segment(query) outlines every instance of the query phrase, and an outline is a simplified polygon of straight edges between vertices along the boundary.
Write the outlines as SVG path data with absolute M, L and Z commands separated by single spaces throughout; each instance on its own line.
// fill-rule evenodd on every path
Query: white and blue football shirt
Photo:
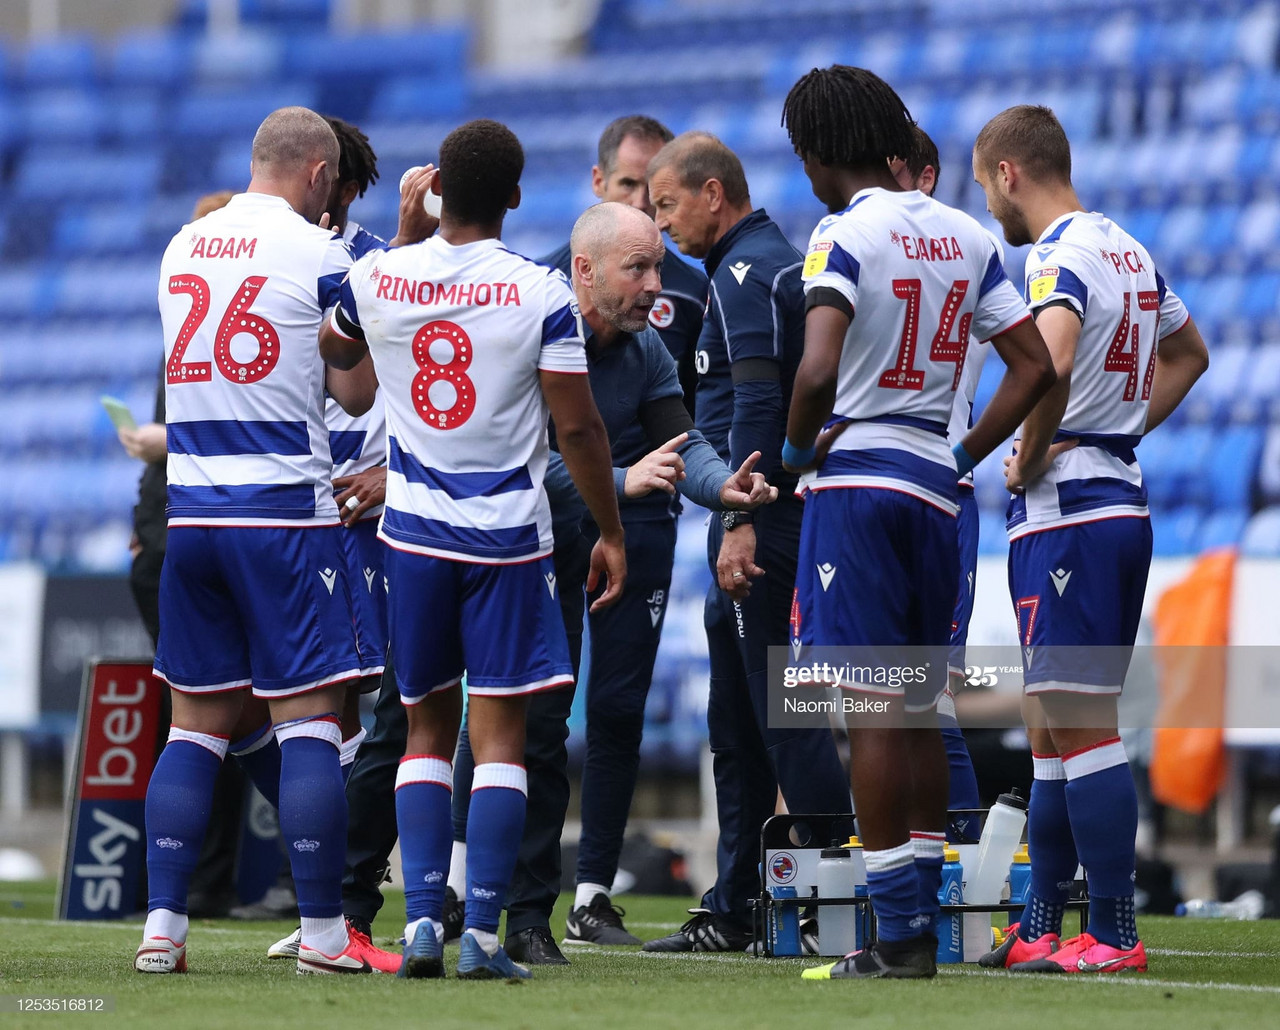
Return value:
M 956 513 L 956 466 L 946 437 L 970 347 L 970 336 L 985 342 L 1031 316 L 1002 269 L 999 244 L 974 219 L 917 191 L 899 192 L 870 187 L 857 193 L 846 210 L 823 219 L 812 234 L 804 267 L 805 292 L 826 286 L 842 294 L 854 311 L 841 354 L 833 419 L 850 423 L 806 488 L 867 487 L 903 491 L 952 514 Z
M 333 397 L 326 398 L 325 421 L 328 428 L 334 479 L 353 475 L 386 463 L 386 425 L 382 392 L 380 388 L 368 412 L 359 416 L 349 415 Z M 341 236 L 353 259 L 358 259 L 374 251 L 382 252 L 388 249 L 388 243 L 349 219 Z M 377 505 L 363 515 L 361 522 L 381 516 L 383 506 Z
M 1077 446 L 1058 455 L 1047 472 L 1012 500 L 1007 521 L 1010 540 L 1034 531 L 1113 517 L 1148 516 L 1146 491 L 1134 451 L 1145 430 L 1158 341 L 1183 327 L 1190 316 L 1179 298 L 1167 288 L 1146 248 L 1101 213 L 1072 212 L 1053 221 L 1030 250 L 1025 271 L 1025 295 L 1033 312 L 1057 304 L 1068 306 L 1081 320 L 1067 406 L 1055 440 L 1076 439 Z
M 538 379 L 541 371 L 588 374 L 578 307 L 563 275 L 508 251 L 496 238 L 455 246 L 436 236 L 422 243 L 368 255 L 356 262 L 344 284 L 331 324 L 342 336 L 363 336 L 369 345 L 385 401 L 388 443 L 387 498 L 379 535 L 397 549 L 473 563 L 527 562 L 552 553 L 551 517 L 543 483 L 548 460 L 547 409 Z
M 166 355 L 166 399 L 168 450 L 168 511 L 170 525 L 318 525 L 338 522 L 331 486 L 331 460 L 324 414 L 325 367 L 317 348 L 317 336 L 325 311 L 336 302 L 340 283 L 352 260 L 339 237 L 306 221 L 282 198 L 257 192 L 235 195 L 226 206 L 184 227 L 169 244 L 161 263 L 159 301 Z

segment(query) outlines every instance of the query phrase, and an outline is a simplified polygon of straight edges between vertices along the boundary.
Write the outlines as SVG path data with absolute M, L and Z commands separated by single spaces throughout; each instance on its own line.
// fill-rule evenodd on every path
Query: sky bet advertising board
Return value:
M 144 814 L 147 785 L 156 759 L 163 687 L 151 674 L 150 663 L 102 661 L 88 664 L 81 702 L 77 764 L 71 787 L 68 834 L 59 893 L 59 918 L 76 920 L 121 918 L 138 912 L 146 851 Z

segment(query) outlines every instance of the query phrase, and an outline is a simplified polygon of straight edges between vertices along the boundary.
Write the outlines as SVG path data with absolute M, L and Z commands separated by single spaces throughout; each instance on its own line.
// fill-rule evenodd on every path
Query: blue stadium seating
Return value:
M 1258 482 L 1265 437 L 1280 421 L 1280 91 L 1280 9 L 1262 0 L 1067 0 L 1029 20 L 1023 0 L 967 0 L 962 6 L 907 0 L 743 0 L 687 4 L 672 0 L 605 0 L 587 54 L 543 71 L 498 72 L 470 67 L 471 31 L 458 25 L 341 34 L 331 31 L 332 0 L 241 0 L 243 28 L 233 37 L 207 35 L 208 0 L 183 0 L 173 27 L 134 29 L 106 41 L 72 34 L 0 50 L 0 288 L 11 325 L 0 345 L 0 369 L 17 450 L 5 459 L 24 476 L 58 461 L 116 460 L 68 488 L 75 502 L 15 513 L 0 554 L 67 557 L 75 526 L 127 514 L 137 466 L 121 459 L 96 398 L 107 389 L 128 399 L 140 419 L 149 412 L 159 358 L 154 272 L 163 248 L 202 191 L 245 185 L 251 132 L 270 108 L 302 103 L 361 123 L 381 156 L 383 177 L 353 211 L 358 220 L 386 236 L 394 232 L 399 172 L 435 157 L 439 140 L 458 120 L 479 115 L 506 119 L 523 139 L 527 157 L 524 204 L 508 218 L 508 243 L 536 255 L 559 245 L 590 196 L 588 175 L 599 127 L 615 115 L 642 108 L 681 129 L 714 130 L 743 156 L 754 196 L 800 245 L 821 212 L 778 124 L 782 97 L 800 74 L 836 60 L 864 64 L 891 79 L 943 151 L 940 197 L 983 216 L 983 200 L 968 174 L 969 148 L 980 125 L 1010 102 L 1043 102 L 1055 107 L 1073 139 L 1075 182 L 1085 204 L 1106 210 L 1147 244 L 1170 283 L 1187 301 L 1211 346 L 1214 363 L 1185 406 L 1140 447 L 1162 554 L 1240 541 L 1280 552 L 1268 529 L 1279 515 L 1249 513 L 1272 488 Z M 1002 551 L 1004 493 L 997 454 L 978 470 L 985 553 Z M 1002 368 L 991 359 L 978 402 L 989 398 Z M 1010 273 L 1021 267 L 1021 251 L 1008 248 Z

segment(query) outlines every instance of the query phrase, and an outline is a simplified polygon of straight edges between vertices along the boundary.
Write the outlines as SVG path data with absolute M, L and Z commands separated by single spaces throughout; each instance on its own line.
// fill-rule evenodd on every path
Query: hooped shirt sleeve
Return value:
M 984 343 L 1030 317 L 1028 307 L 1008 278 L 1004 270 L 1002 249 L 996 239 L 986 230 L 981 231 L 983 269 L 982 277 L 979 283 L 974 314 L 970 330 L 972 335 Z
M 1184 327 L 1191 317 L 1189 311 L 1181 299 L 1168 285 L 1158 270 L 1156 272 L 1157 291 L 1159 298 L 1159 326 L 1158 339 L 1163 339 Z
M 357 340 L 365 340 L 358 309 L 357 292 L 361 284 L 371 276 L 377 278 L 378 272 L 374 265 L 378 252 L 374 252 L 353 263 L 339 284 L 337 300 L 330 319 L 330 325 L 338 334 L 348 339 Z
M 335 234 L 327 242 L 321 258 L 317 284 L 317 295 L 321 312 L 327 312 L 338 302 L 340 286 L 352 266 L 353 258 L 342 238 Z
M 861 263 L 858 254 L 860 249 L 857 235 L 843 215 L 829 215 L 820 221 L 811 235 L 802 270 L 803 287 L 806 297 L 821 288 L 835 289 L 856 312 Z
M 1055 304 L 1068 306 L 1083 322 L 1088 305 L 1088 289 L 1079 273 L 1078 256 L 1060 244 L 1034 245 L 1026 260 L 1024 293 L 1025 300 L 1033 314 Z
M 587 374 L 588 370 L 580 312 L 575 298 L 563 274 L 557 270 L 548 270 L 543 287 L 545 302 L 541 347 L 538 365 L 539 370 L 572 374 Z

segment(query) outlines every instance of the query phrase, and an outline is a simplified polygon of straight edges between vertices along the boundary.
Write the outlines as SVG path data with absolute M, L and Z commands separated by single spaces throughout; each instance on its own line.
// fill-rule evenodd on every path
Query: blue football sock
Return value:
M 963 733 L 955 722 L 940 715 L 941 731 L 949 765 L 949 793 L 947 806 L 949 810 L 976 809 L 980 808 L 980 797 L 976 776 Z M 969 816 L 956 819 L 951 823 L 967 837 L 976 839 L 980 832 L 977 816 Z
M 440 921 L 452 847 L 450 815 L 452 792 L 452 766 L 447 760 L 431 755 L 404 756 L 398 767 L 395 791 L 396 815 L 400 838 L 403 880 L 405 887 L 407 918 L 408 923 L 424 918 Z
M 467 927 L 495 933 L 514 869 L 526 816 L 527 778 L 524 766 L 502 763 L 486 763 L 475 766 L 469 818 L 467 824 L 467 888 L 465 900 Z
M 356 734 L 341 743 L 339 754 L 340 764 L 344 786 L 348 781 L 356 759 L 359 748 L 367 735 L 367 731 L 362 727 Z
M 1030 881 L 1026 905 L 1021 922 L 1021 937 L 1032 941 L 1047 933 L 1060 935 L 1067 900 L 1078 864 L 1076 848 L 1067 811 L 1065 771 L 1058 755 L 1033 755 L 1034 775 L 1028 812 L 1028 849 L 1031 860 Z
M 150 777 L 145 804 L 146 846 L 149 900 L 148 910 L 164 909 L 177 913 L 187 913 L 188 887 L 197 863 L 210 815 L 215 782 L 227 749 L 227 738 L 173 728 Z
M 1088 932 L 1100 942 L 1124 950 L 1132 949 L 1138 941 L 1134 903 L 1135 840 L 1138 821 L 1136 789 L 1121 741 L 1116 738 L 1063 757 L 1067 776 L 1066 797 L 1072 828 L 1087 876 L 1090 894 Z
M 347 808 L 338 756 L 340 730 L 337 716 L 328 715 L 290 721 L 275 727 L 281 753 L 279 820 L 281 836 L 291 863 L 300 914 L 307 918 L 322 919 L 342 915 L 341 884 L 345 861 L 347 829 Z
M 921 934 L 922 918 L 927 923 L 928 917 L 921 916 L 919 894 L 920 882 L 916 867 L 913 845 L 909 842 L 891 849 L 864 852 L 867 870 L 868 889 L 876 921 L 878 939 L 887 942 L 906 940 Z M 935 886 L 934 911 L 937 905 Z
M 911 831 L 911 842 L 918 885 L 918 913 L 928 921 L 921 925 L 919 932 L 938 935 L 937 923 L 940 903 L 939 894 L 941 887 L 945 842 L 945 834 L 941 832 Z
M 276 739 L 273 725 L 269 722 L 241 739 L 230 744 L 229 752 L 265 799 L 278 811 L 281 761 L 279 744 Z

